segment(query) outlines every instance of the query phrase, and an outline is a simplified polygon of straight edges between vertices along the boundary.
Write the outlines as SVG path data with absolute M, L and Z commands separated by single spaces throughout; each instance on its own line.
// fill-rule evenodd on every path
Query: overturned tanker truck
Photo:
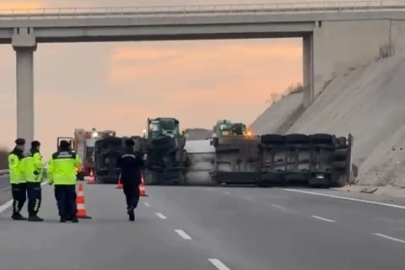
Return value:
M 273 134 L 261 135 L 261 140 L 259 146 L 259 172 L 256 179 L 256 183 L 261 186 L 265 186 L 297 184 L 305 184 L 314 187 L 326 188 L 343 186 L 350 182 L 351 156 L 351 152 L 353 141 L 352 134 L 347 137 L 338 137 L 332 134 L 314 134 L 310 135 L 300 134 L 289 134 L 285 135 Z
M 247 130 L 245 125 L 240 123 L 235 124 L 228 120 L 219 120 L 214 127 L 214 134 L 211 144 L 215 147 L 212 170 L 210 174 L 212 183 L 218 185 L 255 185 L 261 187 L 269 187 L 277 185 L 292 185 L 296 184 L 327 188 L 343 186 L 350 182 L 351 153 L 353 138 L 350 134 L 347 138 L 329 134 L 314 134 L 310 135 L 302 134 L 267 134 L 259 136 L 252 135 L 252 131 Z

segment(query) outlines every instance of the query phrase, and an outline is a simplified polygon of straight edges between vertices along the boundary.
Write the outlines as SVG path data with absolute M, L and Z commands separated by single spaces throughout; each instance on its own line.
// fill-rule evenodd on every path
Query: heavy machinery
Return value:
M 91 130 L 87 131 L 84 129 L 79 128 L 74 130 L 74 137 L 58 137 L 57 142 L 57 148 L 61 140 L 66 140 L 70 142 L 73 150 L 79 155 L 82 160 L 82 165 L 78 169 L 77 174 L 78 180 L 84 180 L 84 177 L 89 176 L 91 170 L 94 170 L 94 157 L 95 141 L 108 137 L 115 137 L 116 132 L 111 130 L 98 131 L 94 128 Z
M 154 119 L 147 119 L 147 130 L 144 131 L 144 139 L 134 139 L 145 154 L 147 154 L 146 163 L 146 168 L 144 174 L 145 185 L 186 185 L 187 183 L 186 175 L 189 162 L 187 151 L 184 149 L 186 140 L 184 135 L 180 131 L 178 119 L 172 118 L 159 117 Z
M 258 145 L 260 141 L 260 136 L 254 136 L 251 131 L 247 130 L 245 125 L 242 123 L 233 123 L 229 120 L 223 119 L 225 120 L 218 120 L 213 129 L 214 131 L 213 138 L 211 143 L 215 148 L 214 170 L 211 175 L 217 184 L 254 184 L 255 182 L 258 169 Z
M 266 187 L 276 185 L 304 184 L 313 187 L 321 187 L 326 188 L 343 186 L 350 181 L 350 161 L 353 138 L 349 133 L 348 138 L 344 137 L 338 137 L 332 134 L 314 134 L 310 135 L 302 134 L 288 134 L 284 135 L 276 134 L 267 134 L 261 136 L 261 141 L 259 147 L 259 172 L 257 178 L 257 185 Z

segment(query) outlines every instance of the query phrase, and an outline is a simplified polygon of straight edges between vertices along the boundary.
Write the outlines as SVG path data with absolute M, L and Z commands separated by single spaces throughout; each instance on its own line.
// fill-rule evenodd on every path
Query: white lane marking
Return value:
M 253 199 L 249 197 L 245 197 L 245 201 L 246 200 L 253 202 L 255 201 Z
M 386 235 L 378 233 L 373 233 L 373 235 L 377 236 L 390 240 L 404 244 L 405 244 L 405 240 L 400 239 L 396 238 Z
M 192 239 L 187 233 L 182 230 L 178 229 L 176 229 L 175 232 L 179 234 L 183 239 L 188 240 L 192 240 Z
M 161 213 L 155 213 L 158 217 L 164 220 L 165 220 L 168 218 L 165 216 Z
M 231 195 L 229 192 L 225 191 L 224 194 L 229 195 Z
M 149 204 L 150 203 L 144 202 L 144 205 L 148 207 L 152 206 Z
M 219 270 L 230 270 L 230 268 L 229 268 L 223 263 L 219 260 L 214 258 L 211 258 L 207 260 L 209 261 Z
M 312 215 L 313 218 L 324 221 L 328 222 L 333 223 L 336 221 L 329 219 L 314 215 Z
M 282 210 L 286 210 L 286 208 L 275 204 L 271 204 L 271 206 Z
M 4 212 L 9 208 L 12 206 L 13 202 L 12 198 L 11 200 L 8 201 L 2 205 L 0 205 L 0 214 Z M 44 182 L 40 184 L 42 185 L 41 186 L 45 185 L 48 182 Z
M 284 189 L 282 190 L 288 191 L 306 194 L 320 196 L 338 199 L 346 200 L 351 201 L 364 203 L 377 205 L 401 209 L 405 210 L 405 206 L 393 204 L 379 202 L 353 198 L 335 195 L 318 193 L 314 192 L 300 190 L 290 189 Z

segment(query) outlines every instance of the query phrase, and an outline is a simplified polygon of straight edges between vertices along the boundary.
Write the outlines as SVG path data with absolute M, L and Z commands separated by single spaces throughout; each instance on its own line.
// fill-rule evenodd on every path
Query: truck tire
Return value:
M 321 133 L 319 133 L 315 134 L 309 135 L 309 138 L 312 144 L 324 144 L 331 145 L 335 143 L 335 139 L 334 135 Z
M 309 136 L 304 134 L 287 134 L 289 135 L 285 135 L 285 142 L 288 144 L 305 144 L 309 143 Z
M 283 135 L 275 134 L 266 134 L 261 136 L 261 143 L 264 144 L 271 144 L 280 145 L 284 143 L 285 139 Z

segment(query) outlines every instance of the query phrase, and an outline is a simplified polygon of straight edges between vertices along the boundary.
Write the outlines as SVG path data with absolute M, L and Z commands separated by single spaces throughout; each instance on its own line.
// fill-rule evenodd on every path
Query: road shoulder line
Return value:
M 326 197 L 331 198 L 344 200 L 369 204 L 383 206 L 400 209 L 405 210 L 405 206 L 380 202 L 367 200 L 354 198 L 336 195 L 319 193 L 315 192 L 301 190 L 291 189 L 282 189 L 286 191 L 299 193 L 311 195 Z
M 1 205 L 0 206 L 0 214 L 4 213 L 7 209 L 11 207 L 13 202 L 13 199 L 11 199 L 5 203 Z M 42 183 L 41 182 L 41 186 L 43 186 L 47 183 L 48 183 L 47 181 Z

